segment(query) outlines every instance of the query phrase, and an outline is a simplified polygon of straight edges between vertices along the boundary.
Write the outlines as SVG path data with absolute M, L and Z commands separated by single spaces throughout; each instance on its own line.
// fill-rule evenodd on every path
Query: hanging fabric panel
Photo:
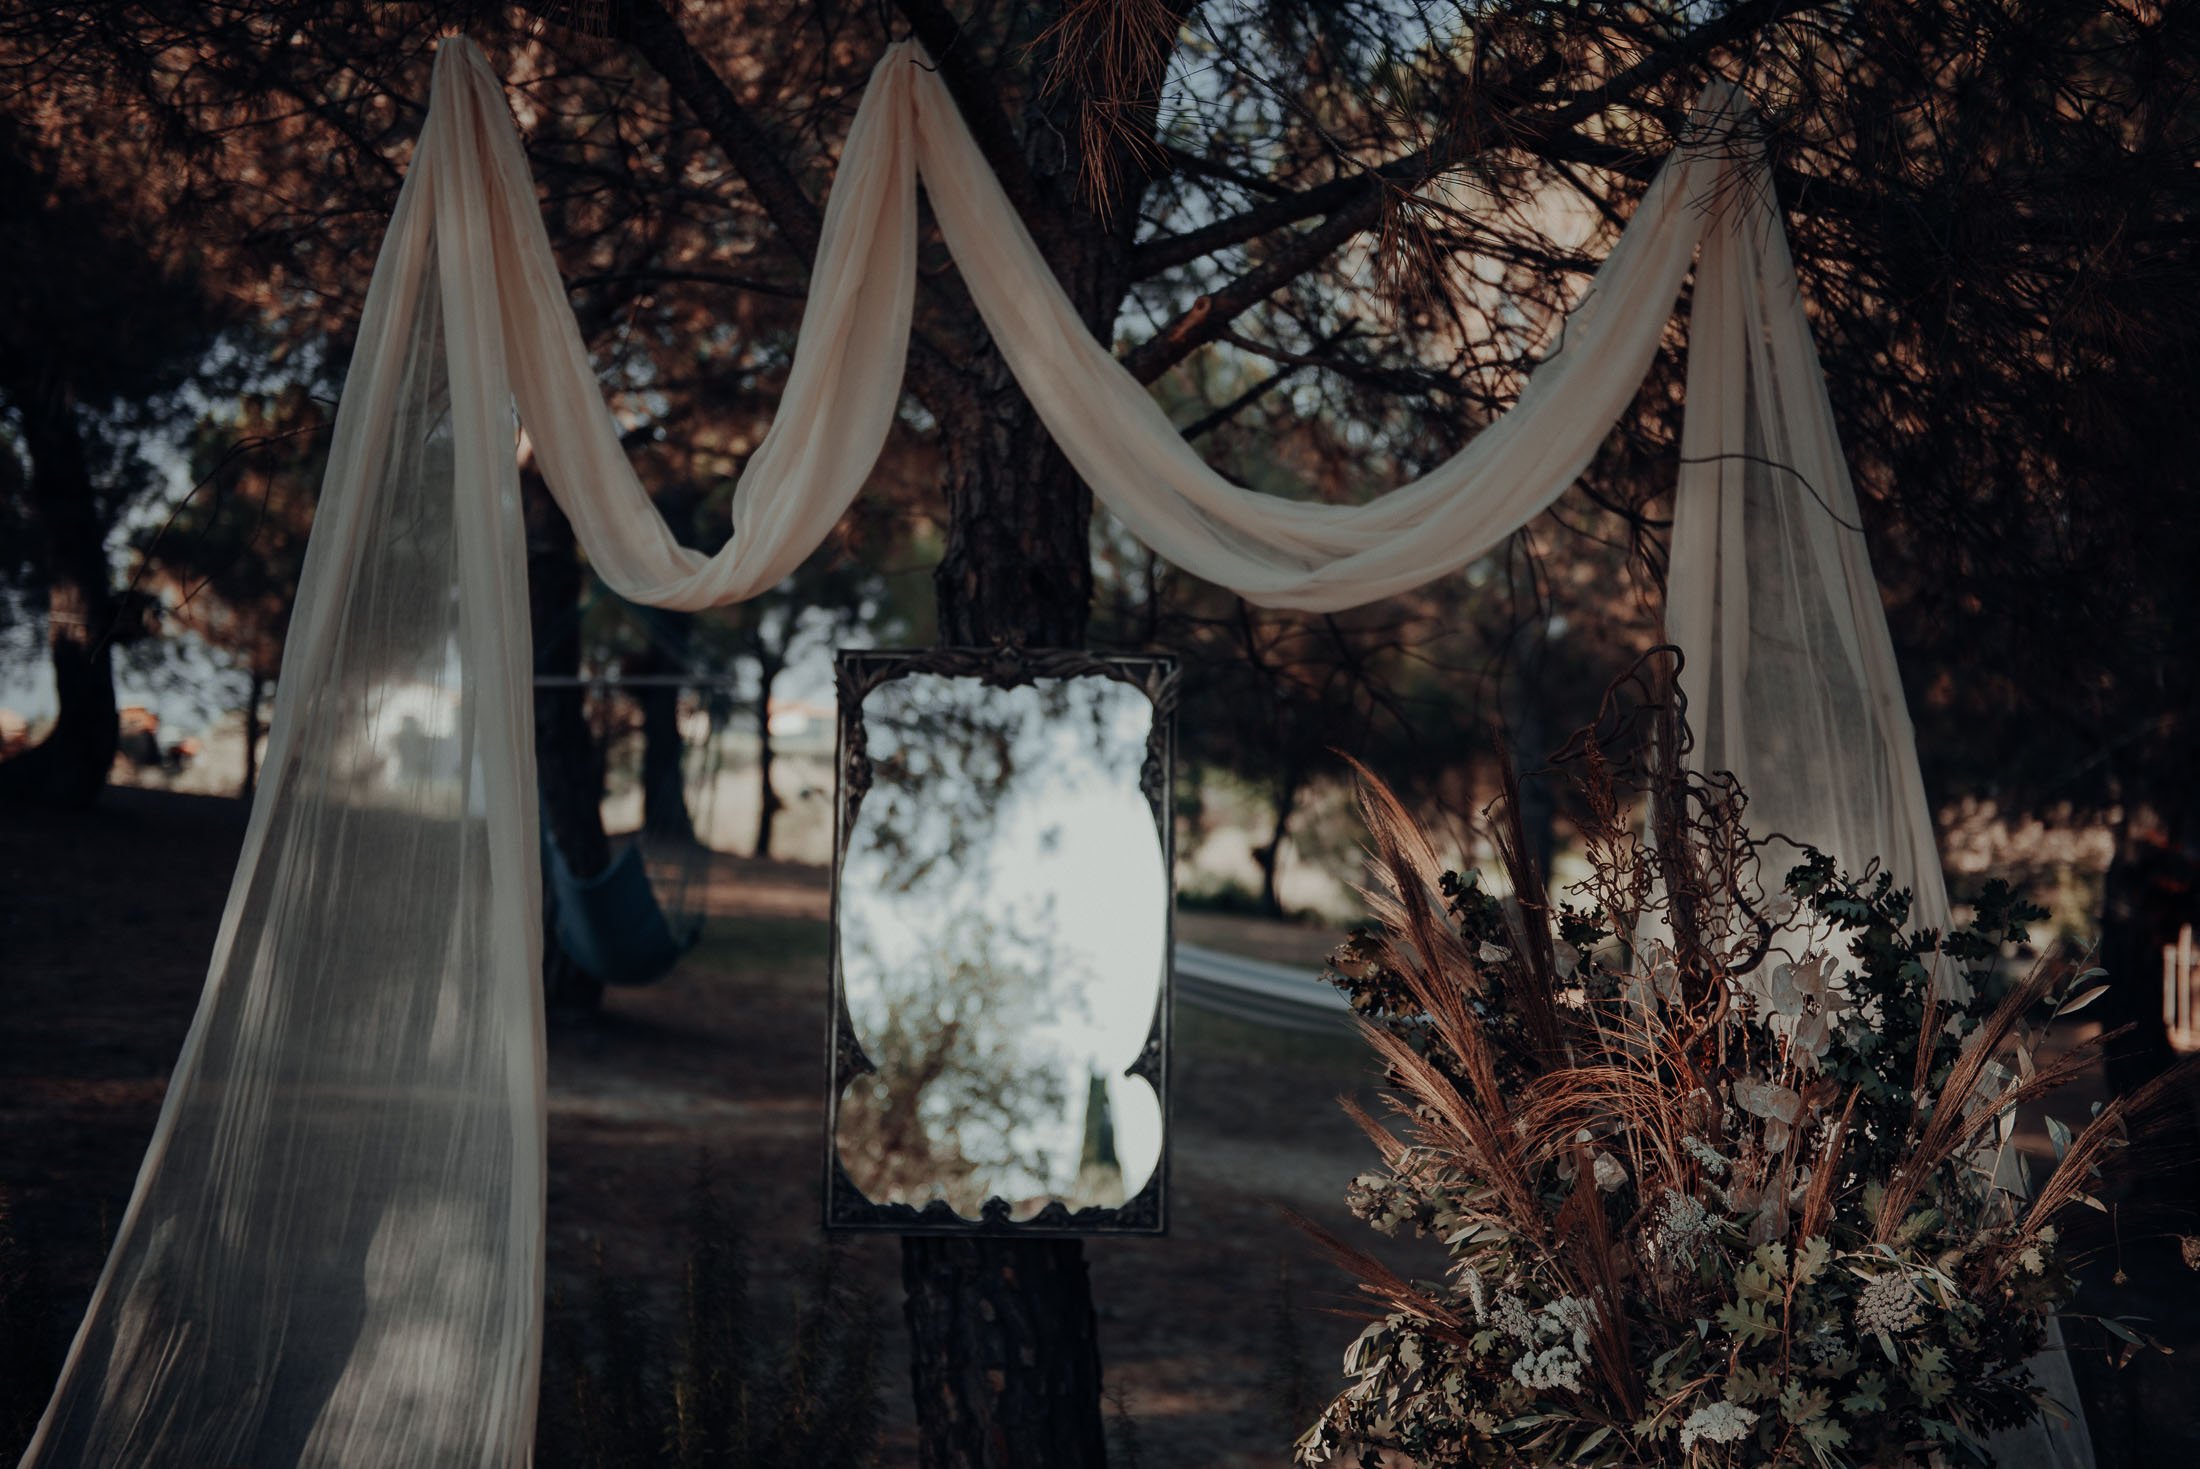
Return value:
M 542 1284 L 543 1114 L 538 897 L 528 720 L 530 652 L 512 420 L 492 303 L 453 279 L 489 251 L 453 110 L 432 114 L 369 291 L 295 611 L 265 767 L 204 994 L 127 1213 L 25 1465 L 522 1468 L 530 1459 Z
M 1858 863 L 1877 857 L 1915 889 L 1915 922 L 1945 930 L 1950 909 L 1895 658 L 1787 243 L 1768 191 L 1752 180 L 1736 180 L 1703 244 L 1691 309 L 1686 409 L 1667 590 L 1667 632 L 1687 658 L 1681 681 L 1695 735 L 1694 768 L 1732 771 L 1749 797 L 1748 823 L 1758 837 L 1782 834 Z
M 915 291 L 918 177 L 991 334 L 1069 461 L 1134 534 L 1181 567 L 1265 605 L 1328 611 L 1374 601 L 1464 567 L 1537 515 L 1582 472 L 1637 390 L 1695 258 L 1696 311 L 1669 606 L 1707 767 L 1733 768 L 1750 786 L 1758 819 L 1857 862 L 1878 854 L 1919 891 L 1921 919 L 1947 909 L 1892 652 L 1778 215 L 1756 156 L 1731 141 L 1739 94 L 1715 85 L 1517 406 L 1427 475 L 1363 506 L 1287 502 L 1236 486 L 1203 464 L 1143 389 L 1083 327 L 917 46 L 889 47 L 858 110 L 830 197 L 791 373 L 773 424 L 736 486 L 731 543 L 714 557 L 679 545 L 631 469 L 570 310 L 501 87 L 477 49 L 457 39 L 438 55 L 431 109 L 369 292 L 293 623 L 268 760 L 209 978 L 128 1211 L 24 1469 L 136 1469 L 147 1464 L 364 1469 L 520 1469 L 530 1458 L 542 1297 L 544 1095 L 529 646 L 512 406 L 597 572 L 631 600 L 692 611 L 775 587 L 822 542 L 868 477 L 898 408 Z

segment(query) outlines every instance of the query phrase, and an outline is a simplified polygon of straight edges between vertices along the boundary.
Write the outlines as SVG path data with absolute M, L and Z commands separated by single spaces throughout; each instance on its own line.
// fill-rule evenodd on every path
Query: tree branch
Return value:
M 1364 174 L 1351 174 L 1289 194 L 1202 227 L 1150 241 L 1134 250 L 1130 265 L 1132 279 L 1141 280 L 1235 244 L 1260 237 L 1276 229 L 1350 205 L 1370 190 L 1370 178 Z M 1420 182 L 1428 176 L 1428 150 L 1419 150 L 1374 170 L 1377 176 Z
M 658 0 L 623 0 L 611 9 L 618 38 L 632 45 L 682 100 L 738 172 L 790 251 L 806 271 L 815 257 L 821 226 L 821 210 L 804 192 L 776 144 L 708 62 L 696 52 L 675 19 Z
M 975 49 L 965 43 L 960 24 L 939 0 L 894 0 L 916 38 L 925 47 L 965 123 L 1019 213 L 1029 222 L 1042 214 L 1040 195 L 1012 122 L 1000 104 L 998 89 L 978 67 Z
M 1573 128 L 1621 98 L 1772 20 L 1829 4 L 1832 0 L 1749 0 L 1590 88 L 1572 95 L 1559 105 L 1531 116 L 1505 115 L 1484 119 L 1489 127 L 1453 127 L 1436 146 L 1348 180 L 1337 180 L 1247 211 L 1227 221 L 1147 246 L 1139 257 L 1158 270 L 1320 212 L 1323 222 L 1279 246 L 1255 267 L 1212 294 L 1205 295 L 1151 339 L 1126 354 L 1124 363 L 1141 382 L 1152 382 L 1191 353 L 1217 339 L 1233 319 L 1321 263 L 1352 238 L 1379 221 L 1388 189 L 1415 186 L 1458 162 L 1454 150 L 1464 138 L 1489 139 L 1489 145 L 1544 150 L 1577 162 L 1640 164 L 1623 150 L 1573 136 Z
M 805 294 L 801 290 L 751 277 L 705 270 L 638 268 L 577 277 L 565 282 L 569 293 L 600 286 L 624 286 L 654 282 L 716 285 L 735 290 L 787 299 L 802 300 Z

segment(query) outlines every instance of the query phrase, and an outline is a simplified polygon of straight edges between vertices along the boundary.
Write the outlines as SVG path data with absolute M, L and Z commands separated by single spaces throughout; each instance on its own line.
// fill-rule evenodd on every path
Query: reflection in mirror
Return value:
M 1154 1032 L 1167 961 L 1169 880 L 1154 810 L 1141 786 L 1157 711 L 1141 687 L 1106 676 L 1054 678 L 1003 688 L 972 678 L 915 671 L 883 680 L 861 698 L 859 741 L 870 767 L 837 873 L 838 960 L 847 1018 L 870 1073 L 840 1076 L 835 1141 L 846 1176 L 871 1203 L 923 1207 L 935 1201 L 974 1221 L 994 1198 L 1019 1222 L 1058 1199 L 1071 1210 L 1120 1205 L 1139 1194 L 1160 1164 L 1161 1102 L 1147 1076 L 1128 1074 Z

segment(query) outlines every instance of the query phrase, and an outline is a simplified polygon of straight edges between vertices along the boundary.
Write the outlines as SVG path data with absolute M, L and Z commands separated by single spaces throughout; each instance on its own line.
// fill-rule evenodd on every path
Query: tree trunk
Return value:
M 106 551 L 107 529 L 89 473 L 72 389 L 66 381 L 43 381 L 15 394 L 30 464 L 29 497 L 38 520 L 49 601 L 49 648 L 57 699 L 57 722 L 40 743 L 0 768 L 0 795 L 78 808 L 92 804 L 106 784 L 120 739 L 110 648 L 119 632 L 120 601 L 112 586 Z
M 2176 941 L 2181 925 L 2195 921 L 2200 888 L 2200 852 L 2196 852 L 2189 820 L 2179 822 L 2180 813 L 2133 800 L 2118 828 L 2116 846 L 2104 880 L 2099 966 L 2106 970 L 2110 988 L 2086 1015 L 2106 1028 L 2129 1025 L 2132 1032 L 2110 1048 L 2104 1068 L 2110 1091 L 2125 1095 L 2159 1074 L 2175 1060 L 2163 1013 L 2163 950 Z M 2140 1201 L 2149 1211 L 2163 1207 L 2183 1215 L 2200 1202 L 2200 1184 L 2189 1170 L 2175 1167 L 2134 1172 L 2133 1179 Z M 2188 1119 L 2184 1138 L 2154 1138 L 2154 1143 L 2186 1157 L 2195 1142 Z
M 691 844 L 696 840 L 686 798 L 685 741 L 679 726 L 679 686 L 653 685 L 639 689 L 643 734 L 643 833 L 659 843 Z M 638 671 L 654 675 L 679 675 L 687 672 L 692 615 L 644 608 L 641 615 L 652 632 L 651 646 L 637 662 Z
M 1100 1469 L 1106 1458 L 1096 1320 L 1081 1239 L 912 1237 L 903 1240 L 912 1372 L 923 1469 Z M 1073 647 L 1083 643 L 1091 593 L 1089 491 L 1070 471 L 990 348 L 978 366 L 970 419 L 947 427 L 948 546 L 935 578 L 941 643 L 980 646 L 1011 639 L 1030 646 Z
M 569 870 L 581 878 L 601 873 L 610 862 L 609 844 L 601 819 L 603 776 L 601 753 L 586 722 L 582 688 L 571 684 L 534 689 L 534 740 L 541 816 L 548 838 Z M 578 612 L 583 576 L 572 527 L 535 473 L 523 475 L 523 505 L 527 538 L 530 610 L 535 675 L 573 678 L 579 675 L 582 643 Z M 588 1012 L 600 1005 L 602 985 L 572 962 L 557 943 L 554 929 L 544 935 L 544 977 L 546 1001 L 554 1012 Z
M 267 682 L 255 668 L 249 675 L 247 702 L 244 711 L 244 773 L 240 793 L 242 799 L 249 801 L 255 796 L 258 771 L 258 749 L 261 733 L 261 715 Z
M 1019 391 L 999 353 L 988 346 L 972 366 L 965 411 L 942 436 L 949 524 L 944 553 L 934 575 L 940 641 L 946 645 L 987 645 L 1006 638 L 1037 647 L 1078 647 L 1084 645 L 1092 588 L 1090 542 L 1091 492 L 1070 468 Z
M 773 748 L 770 724 L 770 707 L 772 691 L 783 665 L 779 659 L 758 653 L 759 674 L 755 721 L 758 749 L 759 812 L 753 853 L 759 859 L 768 859 L 771 855 L 775 818 L 782 805 L 773 784 Z
M 913 1236 L 904 1241 L 905 1306 L 921 1430 L 920 1463 L 928 1469 L 1033 1469 L 1037 1466 L 1100 1466 L 1105 1460 L 1094 1310 L 1080 1241 Z
M 1526 855 L 1547 886 L 1556 854 L 1556 807 L 1550 779 L 1535 774 L 1548 765 L 1551 742 L 1544 695 L 1549 661 L 1547 639 L 1537 618 L 1524 619 L 1514 634 L 1514 658 L 1510 673 L 1510 697 L 1505 700 L 1508 727 L 1505 736 L 1510 746 L 1513 767 L 1520 775 L 1517 800 L 1519 822 L 1528 844 Z
M 1274 798 L 1274 818 L 1270 842 L 1254 849 L 1253 855 L 1261 871 L 1262 881 L 1260 896 L 1261 911 L 1272 919 L 1286 916 L 1280 897 L 1278 882 L 1281 848 L 1286 839 L 1303 781 L 1296 764 L 1288 764 L 1277 780 Z
M 936 1469 L 1100 1469 L 1106 1457 L 1097 1326 L 1080 1239 L 912 1236 L 904 1240 L 904 1271 L 922 1466 Z M 925 395 L 939 419 L 949 526 L 935 577 L 939 640 L 946 645 L 1084 646 L 1093 584 L 1090 547 L 1091 496 L 1042 427 L 993 344 L 974 328 L 956 381 Z M 1084 57 L 1060 57 L 1044 42 L 1032 51 L 1037 70 L 1061 84 L 1032 91 L 1022 131 L 1031 186 L 1047 198 L 1025 205 L 1041 252 L 1090 330 L 1108 343 L 1128 287 L 1126 265 L 1147 181 L 1134 148 L 1118 145 L 1112 207 L 1097 213 L 1080 194 L 1063 141 L 1078 134 Z M 1158 97 L 1165 46 L 1152 74 L 1134 81 L 1131 96 Z M 1122 119 L 1151 136 L 1151 107 Z
M 923 1469 L 1099 1469 L 1106 1461 L 1097 1328 L 1081 1241 L 1074 1238 L 908 1237 L 902 1242 L 913 1377 Z M 1030 646 L 1082 646 L 1092 586 L 1089 544 L 1090 494 L 1048 437 L 990 344 L 972 363 L 964 412 L 943 426 L 949 523 L 945 554 L 935 576 L 940 641 L 948 645 L 986 645 L 1012 639 Z

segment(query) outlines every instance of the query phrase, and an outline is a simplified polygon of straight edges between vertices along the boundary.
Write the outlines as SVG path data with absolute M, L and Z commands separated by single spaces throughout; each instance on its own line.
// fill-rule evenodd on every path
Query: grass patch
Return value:
M 830 925 L 820 920 L 794 917 L 747 917 L 710 920 L 688 961 L 715 970 L 740 972 L 768 966 L 818 966 L 820 974 L 830 955 Z

